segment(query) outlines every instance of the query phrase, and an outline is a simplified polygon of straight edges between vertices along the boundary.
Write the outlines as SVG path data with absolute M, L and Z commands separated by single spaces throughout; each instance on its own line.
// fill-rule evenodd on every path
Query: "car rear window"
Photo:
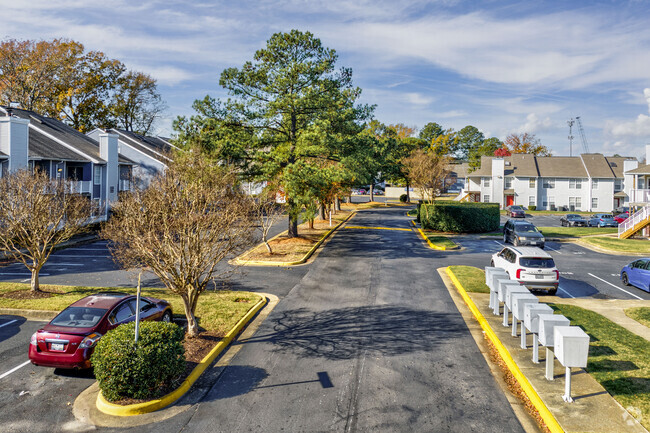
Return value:
M 108 310 L 106 309 L 82 307 L 68 307 L 56 316 L 50 323 L 51 325 L 76 328 L 86 328 L 95 326 Z
M 519 260 L 520 265 L 524 267 L 533 268 L 551 268 L 556 267 L 552 258 L 539 258 L 521 257 Z

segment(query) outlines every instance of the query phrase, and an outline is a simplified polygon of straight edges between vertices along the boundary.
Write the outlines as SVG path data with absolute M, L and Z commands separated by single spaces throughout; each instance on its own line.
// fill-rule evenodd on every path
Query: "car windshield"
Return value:
M 521 257 L 519 261 L 521 266 L 529 268 L 551 268 L 556 267 L 552 258 L 543 258 L 533 257 L 535 258 L 527 257 Z
M 569 214 L 568 216 L 567 214 L 567 219 L 581 219 L 581 216 L 579 215 L 573 214 Z
M 80 307 L 69 307 L 64 310 L 51 321 L 50 324 L 56 326 L 79 328 L 86 328 L 95 326 L 107 311 L 107 309 Z
M 536 227 L 532 225 L 528 224 L 524 224 L 526 225 L 517 225 L 515 230 L 519 233 L 538 233 L 538 231 Z
M 511 206 L 510 208 L 511 210 L 515 210 L 518 211 L 523 210 L 522 207 L 518 206 Z

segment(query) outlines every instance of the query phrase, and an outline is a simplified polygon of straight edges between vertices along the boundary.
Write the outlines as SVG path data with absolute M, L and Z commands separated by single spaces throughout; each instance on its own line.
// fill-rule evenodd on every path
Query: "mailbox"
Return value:
M 589 337 L 580 327 L 574 326 L 554 326 L 554 352 L 560 363 L 566 367 L 575 367 L 584 368 L 587 366 L 587 362 L 589 347 Z
M 526 288 L 522 286 L 518 283 L 519 282 L 508 279 L 505 280 L 498 280 L 498 301 L 506 303 L 507 294 L 510 288 Z M 528 289 L 525 290 L 528 291 Z
M 498 267 L 485 267 L 485 284 L 488 286 L 490 286 L 492 281 L 491 276 L 492 272 L 496 271 L 497 270 L 503 271 L 503 269 Z
M 525 329 L 523 325 L 523 321 L 524 305 L 532 303 L 538 303 L 539 301 L 536 296 L 527 291 L 523 293 L 512 292 L 509 296 L 511 299 L 511 310 L 513 315 L 512 324 L 512 336 L 517 336 L 517 331 L 518 321 L 522 321 L 521 331 L 521 347 L 525 349 L 526 347 L 526 336 Z
M 554 347 L 554 333 L 553 328 L 556 326 L 570 326 L 570 321 L 565 316 L 553 314 L 539 314 L 538 318 L 539 322 L 539 328 L 538 332 L 540 345 L 547 347 Z
M 512 282 L 512 280 L 510 280 L 510 276 L 504 271 L 495 271 L 491 273 L 491 275 L 492 280 L 491 285 L 489 285 L 490 289 L 493 290 L 498 291 L 499 285 L 499 280 L 503 280 Z
M 505 301 L 506 305 L 510 311 L 513 311 L 513 298 L 515 294 L 531 294 L 529 290 L 525 287 L 520 285 L 521 286 L 515 287 L 509 287 L 507 291 L 506 299 Z
M 489 283 L 487 283 L 490 290 L 489 307 L 493 309 L 493 314 L 498 316 L 499 312 L 499 302 L 497 298 L 497 293 L 500 280 L 510 281 L 509 276 L 503 269 L 499 268 L 485 268 L 489 270 Z
M 500 286 L 499 299 L 503 299 L 504 303 L 503 326 L 508 326 L 508 312 L 512 310 L 511 303 L 511 297 L 513 293 L 530 293 L 526 287 L 520 285 L 504 284 Z
M 524 325 L 530 332 L 537 333 L 539 332 L 539 322 L 538 318 L 539 314 L 553 314 L 553 309 L 549 305 L 545 304 L 526 304 L 524 307 Z

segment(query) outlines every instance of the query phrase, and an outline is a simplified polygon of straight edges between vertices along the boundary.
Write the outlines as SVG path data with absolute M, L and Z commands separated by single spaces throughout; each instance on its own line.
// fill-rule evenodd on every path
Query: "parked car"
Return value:
M 566 214 L 560 218 L 561 226 L 578 226 L 583 227 L 587 226 L 588 221 L 580 215 L 576 214 Z
M 543 249 L 545 245 L 545 239 L 542 233 L 531 223 L 524 221 L 516 221 L 511 219 L 504 224 L 503 233 L 503 239 L 504 243 L 511 243 L 516 246 L 536 246 Z
M 135 320 L 136 302 L 136 296 L 118 292 L 102 292 L 85 297 L 75 302 L 61 312 L 47 324 L 34 333 L 31 337 L 28 355 L 30 360 L 34 365 L 70 369 L 83 369 L 91 367 L 90 358 L 96 344 L 106 332 L 122 324 Z M 170 305 L 167 301 L 149 297 L 141 297 L 140 304 L 140 320 L 160 320 L 168 322 L 172 320 L 172 310 Z
M 366 194 L 366 190 L 362 188 L 358 190 L 358 194 L 363 195 L 365 195 Z
M 598 213 L 600 214 L 595 214 L 591 216 L 588 220 L 588 227 L 617 227 L 618 223 L 614 219 L 613 215 L 604 213 Z
M 625 212 L 614 216 L 614 220 L 619 224 L 626 220 L 628 217 L 629 219 L 629 213 L 627 212 Z
M 492 256 L 491 262 L 491 266 L 503 268 L 508 274 L 511 280 L 515 280 L 526 287 L 530 290 L 538 290 L 545 291 L 550 295 L 555 295 L 557 291 L 559 283 L 559 272 L 556 267 L 553 258 L 546 252 L 540 248 L 532 247 L 510 247 L 508 246 Z
M 506 216 L 511 217 L 518 217 L 525 218 L 525 211 L 522 206 L 516 205 L 511 205 L 506 208 Z
M 630 263 L 622 268 L 620 276 L 621 280 L 624 285 L 632 285 L 643 290 L 650 292 L 650 258 L 641 258 L 643 259 L 638 259 Z
M 384 195 L 384 191 L 379 189 L 375 189 L 373 190 L 375 195 Z
M 614 211 L 615 214 L 624 213 L 629 213 L 630 209 L 629 206 L 618 206 Z

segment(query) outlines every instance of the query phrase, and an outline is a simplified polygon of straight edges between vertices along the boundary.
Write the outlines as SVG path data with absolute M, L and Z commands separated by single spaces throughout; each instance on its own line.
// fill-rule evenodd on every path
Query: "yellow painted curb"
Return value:
M 549 430 L 553 433 L 564 433 L 564 431 L 557 421 L 536 392 L 528 380 L 523 374 L 507 350 L 467 293 L 460 282 L 448 266 L 446 272 L 456 287 L 458 291 L 489 339 L 493 343 L 499 354 L 529 399 L 540 415 Z
M 347 226 L 344 228 L 349 229 L 358 229 L 379 230 L 384 230 L 403 231 L 412 231 L 411 229 L 399 228 L 379 227 L 358 226 Z
M 439 246 L 432 243 L 424 233 L 421 228 L 418 228 L 414 220 L 410 220 L 414 226 L 418 231 L 422 237 L 432 249 L 444 251 L 448 249 L 444 246 Z
M 338 224 L 327 232 L 300 260 L 291 262 L 281 262 L 259 261 L 249 261 L 238 258 L 233 259 L 231 263 L 244 266 L 267 266 L 278 267 L 299 265 L 305 263 L 331 234 L 355 215 L 358 211 L 354 211 Z M 286 232 L 285 231 L 271 239 L 274 239 L 280 236 Z
M 204 358 L 192 371 L 189 375 L 177 389 L 159 399 L 153 400 L 143 403 L 128 405 L 119 405 L 108 402 L 103 396 L 100 390 L 96 403 L 97 409 L 106 414 L 117 416 L 130 416 L 148 413 L 161 409 L 172 404 L 186 393 L 203 372 L 230 343 L 239 333 L 243 328 L 267 302 L 266 298 L 262 298 L 256 305 L 251 308 L 248 312 Z

